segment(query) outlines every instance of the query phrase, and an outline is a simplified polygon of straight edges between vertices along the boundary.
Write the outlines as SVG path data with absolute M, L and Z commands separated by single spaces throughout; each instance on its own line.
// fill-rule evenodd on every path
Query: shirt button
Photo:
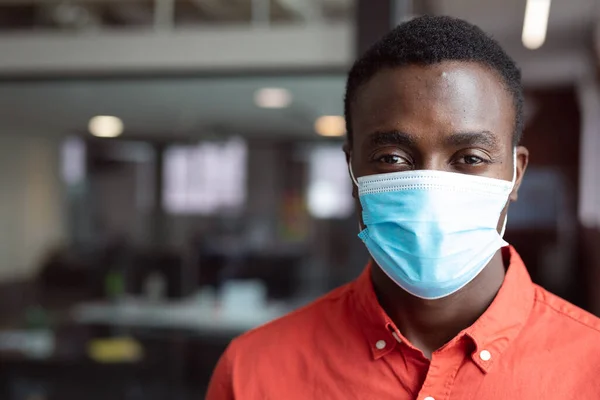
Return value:
M 378 340 L 375 345 L 377 349 L 382 350 L 386 347 L 386 342 L 383 340 Z
M 433 397 L 429 396 L 425 398 L 423 399 L 425 400 L 435 400 Z
M 486 350 L 482 350 L 479 355 L 480 359 L 484 361 L 489 361 L 491 358 L 491 354 L 490 352 Z

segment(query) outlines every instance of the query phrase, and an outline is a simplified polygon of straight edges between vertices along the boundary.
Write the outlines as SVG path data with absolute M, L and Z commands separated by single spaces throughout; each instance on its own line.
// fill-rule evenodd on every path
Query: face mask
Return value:
M 450 172 L 423 170 L 381 174 L 361 177 L 356 180 L 350 170 L 352 178 L 359 190 L 359 197 L 363 210 L 363 221 L 366 227 L 359 234 L 376 263 L 401 288 L 415 296 L 426 299 L 438 299 L 456 292 L 473 280 L 484 268 L 500 247 L 508 245 L 502 238 L 507 219 L 500 235 L 496 230 L 502 212 L 507 203 L 516 178 L 516 150 L 512 182 L 496 179 Z

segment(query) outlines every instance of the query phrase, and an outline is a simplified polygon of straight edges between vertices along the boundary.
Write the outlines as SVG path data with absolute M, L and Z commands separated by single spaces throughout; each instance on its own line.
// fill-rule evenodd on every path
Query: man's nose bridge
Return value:
M 428 154 L 423 154 L 416 163 L 415 168 L 417 170 L 425 170 L 448 171 L 450 168 L 450 166 L 445 158 L 442 154 L 432 152 Z

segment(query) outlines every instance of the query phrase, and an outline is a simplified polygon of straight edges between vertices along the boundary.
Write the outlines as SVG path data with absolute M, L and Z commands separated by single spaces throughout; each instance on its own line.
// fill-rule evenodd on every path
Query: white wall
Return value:
M 23 135 L 8 135 L 0 134 L 0 280 L 21 279 L 31 277 L 37 270 L 40 260 L 52 246 L 61 243 L 65 236 L 65 229 L 63 215 L 62 186 L 59 174 L 59 140 L 49 136 Z
M 580 187 L 579 218 L 582 225 L 588 228 L 595 228 L 600 229 L 600 111 L 600 86 L 597 81 L 597 68 L 592 68 L 581 81 L 578 86 L 578 94 L 582 119 L 580 157 Z M 600 61 L 600 23 L 596 23 L 594 34 L 594 45 L 595 53 L 592 61 L 596 66 Z
M 582 118 L 582 123 L 580 159 L 580 190 L 579 217 L 581 224 L 589 228 L 600 228 L 600 111 L 600 87 L 591 76 L 590 79 L 582 82 L 578 88 L 578 92 Z

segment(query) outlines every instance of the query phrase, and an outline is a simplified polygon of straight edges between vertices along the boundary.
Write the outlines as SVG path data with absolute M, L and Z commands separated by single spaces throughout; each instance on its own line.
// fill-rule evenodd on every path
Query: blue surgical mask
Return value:
M 429 170 L 421 170 L 373 175 L 353 179 L 359 190 L 359 197 L 363 211 L 362 216 L 365 227 L 359 234 L 375 262 L 400 287 L 415 296 L 426 299 L 436 299 L 448 296 L 464 287 L 480 273 L 500 248 L 507 245 L 497 228 L 502 212 L 506 205 L 514 185 L 516 174 L 516 159 L 512 182 L 503 180 L 457 173 Z

